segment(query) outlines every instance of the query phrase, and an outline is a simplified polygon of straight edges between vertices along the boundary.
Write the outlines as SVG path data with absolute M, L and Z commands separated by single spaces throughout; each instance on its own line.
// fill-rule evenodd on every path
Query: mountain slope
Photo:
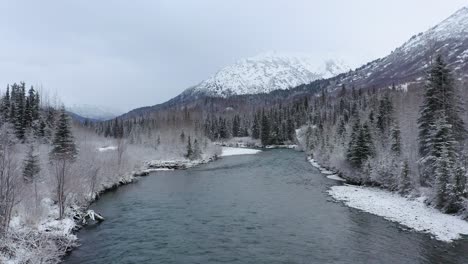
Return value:
M 330 60 L 318 63 L 308 56 L 300 55 L 291 55 L 272 53 L 266 53 L 251 58 L 243 59 L 230 66 L 225 67 L 209 78 L 198 85 L 188 89 L 184 92 L 185 96 L 201 94 L 210 96 L 227 97 L 235 95 L 253 94 L 268 93 L 275 90 L 284 90 L 319 79 L 329 78 L 349 70 L 342 62 Z
M 353 71 L 335 78 L 336 88 L 343 84 L 355 85 L 357 88 L 374 86 L 381 87 L 390 85 L 393 83 L 402 83 L 420 81 L 430 65 L 432 59 L 438 54 L 442 55 L 454 72 L 460 78 L 466 78 L 468 75 L 468 7 L 464 7 L 442 22 L 425 32 L 414 36 L 400 47 L 396 49 L 388 56 L 369 63 Z
M 458 79 L 468 80 L 468 7 L 464 7 L 445 20 L 425 32 L 414 36 L 386 57 L 372 61 L 363 66 L 352 71 L 346 71 L 347 67 L 334 62 L 324 63 L 320 68 L 306 59 L 297 59 L 276 55 L 264 55 L 244 60 L 223 69 L 215 75 L 198 85 L 188 89 L 178 96 L 165 103 L 154 106 L 135 109 L 123 117 L 140 116 L 163 109 L 176 108 L 203 101 L 202 99 L 208 97 L 226 98 L 231 102 L 250 104 L 249 100 L 253 98 L 258 101 L 260 95 L 265 100 L 285 100 L 296 97 L 313 94 L 323 89 L 327 89 L 332 92 L 340 88 L 344 83 L 347 87 L 354 86 L 358 89 L 363 88 L 386 88 L 394 84 L 399 85 L 422 82 L 433 58 L 438 54 L 442 55 Z M 295 85 L 295 88 L 287 89 Z M 320 78 L 332 77 L 327 79 Z

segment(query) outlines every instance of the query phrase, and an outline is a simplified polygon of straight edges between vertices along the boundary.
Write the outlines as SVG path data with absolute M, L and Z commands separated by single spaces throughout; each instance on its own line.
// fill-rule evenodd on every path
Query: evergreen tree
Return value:
M 405 195 L 409 194 L 412 188 L 412 185 L 410 177 L 410 170 L 408 161 L 407 160 L 403 162 L 402 170 L 401 171 L 399 180 L 398 185 L 398 189 L 400 193 L 400 194 Z
M 201 159 L 202 153 L 199 143 L 197 139 L 195 139 L 193 143 L 193 153 L 191 159 L 195 160 L 197 159 Z
M 271 144 L 271 139 L 270 122 L 268 117 L 263 110 L 262 115 L 261 134 L 261 144 L 265 146 Z
M 346 131 L 346 127 L 345 123 L 343 119 L 340 119 L 340 121 L 338 127 L 337 134 L 341 137 L 343 137 L 345 135 Z
M 56 189 L 56 196 L 59 208 L 59 219 L 63 219 L 65 211 L 65 204 L 67 196 L 66 192 L 67 178 L 70 163 L 74 162 L 78 152 L 70 129 L 69 118 L 63 106 L 60 111 L 56 126 L 54 138 L 52 144 L 52 149 L 48 156 L 55 169 Z
M 240 117 L 237 115 L 235 115 L 233 119 L 232 128 L 232 136 L 235 137 L 239 137 L 241 134 L 241 130 Z
M 430 136 L 433 140 L 430 146 L 430 156 L 427 157 L 425 163 L 435 175 L 434 189 L 436 194 L 435 199 L 435 203 L 437 207 L 442 209 L 447 212 L 453 212 L 458 210 L 458 197 L 456 197 L 454 179 L 455 179 L 456 165 L 456 160 L 458 156 L 455 149 L 456 147 L 456 142 L 453 135 L 451 126 L 448 122 L 444 111 L 441 111 L 434 125 L 433 132 Z
M 191 137 L 189 135 L 188 138 L 187 144 L 185 157 L 189 159 L 192 159 L 193 157 L 193 150 L 191 141 Z
M 26 158 L 24 162 L 23 173 L 23 177 L 25 181 L 25 182 L 29 183 L 33 182 L 36 175 L 40 172 L 39 159 L 37 154 L 35 153 L 34 146 L 31 144 L 27 153 L 27 154 Z
M 353 125 L 349 143 L 346 155 L 347 160 L 355 167 L 360 167 L 361 165 L 361 160 L 358 151 L 359 146 L 359 142 L 358 142 L 361 132 L 361 128 L 360 121 L 356 120 L 355 124 Z
M 387 131 L 390 126 L 391 122 L 392 124 L 393 106 L 390 98 L 387 93 L 381 101 L 380 99 L 379 109 L 377 119 L 377 126 L 382 134 L 383 134 Z
M 305 144 L 306 146 L 306 150 L 310 150 L 309 151 L 314 149 L 313 138 L 313 130 L 311 126 L 309 125 L 307 128 L 305 135 L 305 140 L 306 140 Z
M 52 144 L 52 149 L 50 153 L 50 158 L 52 161 L 57 160 L 63 160 L 74 161 L 78 152 L 74 141 L 69 122 L 69 118 L 63 106 L 60 111 L 56 126 L 54 138 Z
M 182 131 L 180 135 L 180 139 L 181 143 L 184 143 L 185 141 L 185 134 L 183 130 Z
M 258 114 L 255 114 L 254 117 L 252 128 L 252 138 L 257 139 L 261 138 L 260 137 L 260 124 Z
M 8 121 L 9 119 L 10 105 L 11 107 L 10 96 L 10 88 L 8 84 L 7 87 L 6 92 L 2 99 L 1 112 L 2 110 L 2 116 L 5 121 Z
M 399 126 L 396 124 L 394 124 L 391 131 L 391 150 L 396 156 L 400 156 L 401 152 L 401 134 Z
M 34 188 L 35 205 L 36 211 L 39 204 L 37 185 L 37 181 L 36 177 L 37 177 L 40 171 L 39 159 L 37 154 L 35 153 L 34 146 L 31 144 L 27 153 L 26 159 L 24 161 L 23 174 L 23 178 L 25 182 L 29 184 L 32 183 Z
M 438 56 L 433 65 L 428 77 L 425 91 L 423 104 L 420 111 L 420 116 L 418 120 L 419 130 L 419 152 L 422 158 L 428 155 L 430 151 L 431 140 L 431 130 L 434 126 L 436 113 L 441 110 L 444 110 L 447 116 L 447 121 L 452 127 L 455 140 L 460 142 L 465 138 L 466 132 L 463 120 L 461 119 L 459 115 L 462 110 L 461 102 L 458 98 L 451 73 L 441 56 Z
M 352 129 L 351 139 L 348 146 L 347 156 L 347 160 L 351 163 L 351 165 L 357 168 L 361 168 L 363 163 L 370 157 L 373 156 L 374 152 L 373 142 L 369 127 L 367 123 L 361 126 L 358 119 Z

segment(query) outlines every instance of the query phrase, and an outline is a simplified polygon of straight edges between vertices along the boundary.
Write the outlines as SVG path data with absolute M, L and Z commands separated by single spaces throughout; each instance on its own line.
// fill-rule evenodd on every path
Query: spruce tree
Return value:
M 399 126 L 396 124 L 394 124 L 391 130 L 391 150 L 395 156 L 400 156 L 401 152 L 401 134 Z
M 184 143 L 185 141 L 185 134 L 183 130 L 182 131 L 180 135 L 180 139 L 181 143 Z
M 197 139 L 194 139 L 193 146 L 193 151 L 192 158 L 190 158 L 195 160 L 197 159 L 201 159 L 202 153 L 199 143 Z
M 257 139 L 261 138 L 260 137 L 260 123 L 258 115 L 259 114 L 255 114 L 254 117 L 252 128 L 252 138 Z
M 65 211 L 65 205 L 67 196 L 65 187 L 66 188 L 70 164 L 75 161 L 78 152 L 75 144 L 69 123 L 69 118 L 63 106 L 60 111 L 56 125 L 54 137 L 52 144 L 52 149 L 49 155 L 50 160 L 55 169 L 56 189 L 56 196 L 59 208 L 59 219 L 63 219 Z
M 9 119 L 9 115 L 11 103 L 10 98 L 10 88 L 8 84 L 7 87 L 6 92 L 2 99 L 1 109 L 2 113 L 2 116 L 5 121 L 8 121 Z
M 193 159 L 193 150 L 191 141 L 191 137 L 189 135 L 188 137 L 186 149 L 186 152 L 185 157 L 189 159 Z
M 267 115 L 263 110 L 262 114 L 261 131 L 261 144 L 265 146 L 271 144 L 271 134 L 270 121 Z
M 405 195 L 409 194 L 412 188 L 412 185 L 410 177 L 410 171 L 409 164 L 407 160 L 406 159 L 403 163 L 399 179 L 398 184 L 398 189 L 400 194 Z
M 35 152 L 34 146 L 31 144 L 27 153 L 26 159 L 24 161 L 23 173 L 23 177 L 25 182 L 30 183 L 34 181 L 36 176 L 40 171 L 39 161 L 38 156 Z
M 240 117 L 237 115 L 235 115 L 233 119 L 232 128 L 232 136 L 235 137 L 239 137 L 241 134 L 241 130 Z
M 54 138 L 52 144 L 52 149 L 49 156 L 51 161 L 61 160 L 74 161 L 78 152 L 76 147 L 69 122 L 69 118 L 66 112 L 64 107 L 62 107 L 59 114 L 55 130 Z
M 441 110 L 444 110 L 447 116 L 447 121 L 452 127 L 454 135 L 454 139 L 460 142 L 465 139 L 466 131 L 463 120 L 460 117 L 460 113 L 463 108 L 456 91 L 451 73 L 441 56 L 438 56 L 433 65 L 429 73 L 425 91 L 423 104 L 420 110 L 420 116 L 418 120 L 419 132 L 419 152 L 422 158 L 428 155 L 430 151 L 432 129 L 434 126 L 436 113 Z
M 34 191 L 35 203 L 35 207 L 37 211 L 37 208 L 39 203 L 37 185 L 37 181 L 36 177 L 37 177 L 40 171 L 40 167 L 38 155 L 35 152 L 34 146 L 31 144 L 27 153 L 27 155 L 24 161 L 23 174 L 23 178 L 25 182 L 29 184 L 33 182 Z
M 435 174 L 434 186 L 435 196 L 435 203 L 437 207 L 442 209 L 447 212 L 453 212 L 458 210 L 458 197 L 456 197 L 455 185 L 454 183 L 456 168 L 456 162 L 458 155 L 456 151 L 456 142 L 454 138 L 451 125 L 447 121 L 448 117 L 445 115 L 445 111 L 440 111 L 434 124 L 433 133 L 429 136 L 433 139 L 430 146 L 430 155 L 426 157 L 425 165 Z
M 358 154 L 359 142 L 358 142 L 361 132 L 361 125 L 359 119 L 358 121 L 357 119 L 352 128 L 352 131 L 350 136 L 350 140 L 348 144 L 348 148 L 347 150 L 346 157 L 348 161 L 352 166 L 356 167 L 360 167 L 361 165 L 361 161 L 359 153 Z
M 379 107 L 377 119 L 377 126 L 382 134 L 383 134 L 389 129 L 391 122 L 392 124 L 393 106 L 391 100 L 388 94 L 386 94 L 380 102 Z

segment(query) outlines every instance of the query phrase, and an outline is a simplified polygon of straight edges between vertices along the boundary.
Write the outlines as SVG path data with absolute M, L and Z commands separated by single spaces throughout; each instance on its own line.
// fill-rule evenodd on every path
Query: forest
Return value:
M 116 136 L 119 126 L 131 140 L 136 127 L 150 131 L 154 127 L 180 123 L 190 124 L 196 131 L 212 141 L 228 141 L 233 138 L 249 137 L 260 142 L 262 146 L 299 143 L 303 149 L 323 165 L 340 173 L 348 182 L 360 185 L 378 186 L 404 195 L 429 197 L 427 203 L 447 213 L 467 213 L 467 164 L 466 127 L 468 116 L 466 109 L 467 86 L 462 79 L 457 78 L 441 56 L 435 57 L 425 80 L 411 83 L 393 84 L 386 88 L 343 86 L 335 91 L 324 89 L 316 92 L 323 84 L 319 81 L 312 85 L 310 93 L 287 100 L 266 96 L 252 105 L 249 98 L 240 98 L 244 103 L 234 104 L 231 99 L 218 99 L 213 109 L 213 103 L 206 99 L 201 105 L 187 106 L 178 111 L 181 120 L 162 118 L 156 115 L 111 121 L 94 125 L 97 132 L 105 136 Z
M 134 180 L 134 172 L 141 168 L 142 160 L 200 160 L 215 157 L 220 154 L 218 144 L 248 138 L 259 147 L 298 144 L 308 155 L 352 184 L 380 187 L 407 197 L 427 197 L 426 203 L 446 213 L 466 214 L 468 207 L 466 125 L 468 117 L 465 103 L 467 99 L 466 84 L 455 77 L 440 55 L 434 62 L 424 81 L 407 84 L 395 84 L 383 89 L 348 86 L 343 84 L 337 91 L 321 89 L 288 100 L 264 99 L 261 103 L 253 105 L 226 103 L 222 99 L 205 99 L 202 105 L 187 105 L 155 112 L 143 116 L 123 117 L 103 122 L 71 120 L 65 107 L 23 83 L 9 85 L 1 98 L 0 159 L 0 249 L 10 255 L 25 249 L 31 251 L 23 259 L 43 258 L 45 262 L 59 261 L 66 251 L 76 245 L 76 237 L 63 229 L 81 217 L 85 208 L 105 190 Z M 215 100 L 217 111 L 211 111 Z
M 14 259 L 20 263 L 58 263 L 67 251 L 77 245 L 77 239 L 71 229 L 75 227 L 75 221 L 80 222 L 90 203 L 98 198 L 101 193 L 120 185 L 134 181 L 137 173 L 144 168 L 144 161 L 161 160 L 198 160 L 207 159 L 219 154 L 219 148 L 189 124 L 176 122 L 179 117 L 175 114 L 167 118 L 174 121 L 174 126 L 149 127 L 142 125 L 134 124 L 131 131 L 124 135 L 121 123 L 114 122 L 113 137 L 103 131 L 101 136 L 89 127 L 89 123 L 72 120 L 63 104 L 47 96 L 47 92 L 42 93 L 31 86 L 28 90 L 25 82 L 8 85 L 1 96 L 0 138 L 0 263 L 3 255 L 8 259 Z M 181 135 L 172 133 L 174 129 L 183 131 Z M 191 148 L 186 148 L 188 141 Z

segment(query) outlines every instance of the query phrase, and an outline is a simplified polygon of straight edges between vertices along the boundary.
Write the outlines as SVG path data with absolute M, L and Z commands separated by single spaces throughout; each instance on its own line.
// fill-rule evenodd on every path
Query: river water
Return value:
M 98 264 L 119 263 L 340 263 L 412 263 L 468 263 L 468 240 L 448 244 L 432 240 L 429 235 L 407 231 L 399 225 L 335 202 L 325 193 L 329 187 L 338 183 L 323 176 L 305 160 L 304 154 L 291 150 L 271 150 L 255 155 L 225 157 L 218 161 L 188 170 L 157 172 L 134 183 L 105 194 L 92 208 L 106 217 L 106 221 L 98 225 L 88 226 L 78 233 L 81 245 L 66 258 L 65 263 L 94 263 Z

